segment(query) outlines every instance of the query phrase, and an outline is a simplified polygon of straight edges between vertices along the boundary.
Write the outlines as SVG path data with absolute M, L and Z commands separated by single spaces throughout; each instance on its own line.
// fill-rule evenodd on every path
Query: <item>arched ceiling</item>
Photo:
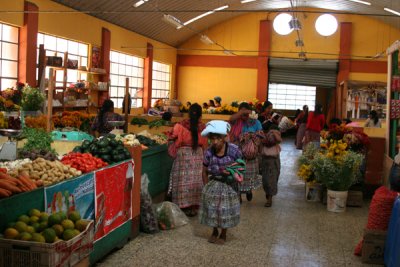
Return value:
M 257 0 L 242 4 L 240 0 L 145 0 L 143 4 L 138 7 L 133 7 L 138 0 L 53 0 L 53 1 L 79 11 L 109 22 L 150 38 L 172 46 L 177 47 L 195 35 L 217 24 L 243 14 L 251 12 L 270 12 L 278 9 L 285 10 L 291 9 L 293 5 L 298 12 L 303 8 L 316 8 L 327 9 L 339 12 L 365 15 L 377 18 L 397 28 L 400 28 L 400 17 L 386 11 L 384 11 L 384 7 L 400 12 L 400 0 L 365 0 L 372 4 L 367 5 L 346 0 Z M 228 4 L 229 8 L 214 13 L 185 26 L 178 30 L 162 19 L 165 13 L 171 15 L 183 22 L 185 22 L 195 17 L 208 11 L 212 10 Z

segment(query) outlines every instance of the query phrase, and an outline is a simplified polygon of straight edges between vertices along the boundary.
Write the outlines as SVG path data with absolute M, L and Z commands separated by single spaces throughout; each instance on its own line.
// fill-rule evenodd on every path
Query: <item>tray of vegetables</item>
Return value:
M 109 134 L 105 136 L 98 139 L 91 141 L 86 140 L 82 142 L 81 146 L 78 146 L 74 148 L 73 152 L 88 153 L 92 154 L 93 156 L 101 159 L 109 164 L 116 163 L 131 158 L 130 152 L 126 149 L 122 141 L 116 140 L 116 136 L 112 134 Z

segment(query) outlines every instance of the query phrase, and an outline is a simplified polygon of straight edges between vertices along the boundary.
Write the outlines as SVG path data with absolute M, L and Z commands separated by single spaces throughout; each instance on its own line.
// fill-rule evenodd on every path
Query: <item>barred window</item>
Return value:
M 291 110 L 302 109 L 303 105 L 308 105 L 309 110 L 314 110 L 316 98 L 316 87 L 310 86 L 295 85 L 283 84 L 270 83 L 268 93 L 268 100 L 273 103 L 273 108 L 281 110 Z
M 165 99 L 169 98 L 170 90 L 170 81 L 171 71 L 170 65 L 164 64 L 159 62 L 153 61 L 152 85 L 152 94 L 151 105 L 153 106 L 154 103 L 159 99 Z
M 125 93 L 126 78 L 129 78 L 129 91 L 132 101 L 132 107 L 141 107 L 143 106 L 144 64 L 144 59 L 131 55 L 114 51 L 111 51 L 110 58 L 110 71 L 111 89 L 111 93 L 110 97 L 113 101 L 116 108 L 122 108 L 123 100 Z
M 0 89 L 2 90 L 16 86 L 18 75 L 18 58 L 19 32 L 19 28 L 12 26 L 0 23 Z

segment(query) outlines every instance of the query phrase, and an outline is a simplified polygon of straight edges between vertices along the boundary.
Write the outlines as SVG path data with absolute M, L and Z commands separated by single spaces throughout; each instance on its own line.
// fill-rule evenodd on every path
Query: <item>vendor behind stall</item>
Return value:
M 120 115 L 116 113 L 114 113 L 114 104 L 112 100 L 106 99 L 108 100 L 105 100 L 102 106 L 91 127 L 92 131 L 97 131 L 101 136 L 109 133 L 113 130 L 113 126 L 112 126 L 107 122 L 114 121 L 124 121 L 123 117 Z

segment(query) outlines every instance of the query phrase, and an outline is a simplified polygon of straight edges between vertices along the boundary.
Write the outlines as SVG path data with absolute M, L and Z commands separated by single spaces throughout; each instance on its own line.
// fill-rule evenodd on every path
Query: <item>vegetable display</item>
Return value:
M 21 174 L 25 174 L 33 180 L 38 181 L 42 181 L 45 186 L 46 186 L 68 179 L 78 176 L 82 174 L 82 172 L 76 169 L 69 166 L 65 165 L 59 161 L 49 161 L 42 158 L 38 158 L 30 163 L 23 164 L 20 168 L 10 171 L 11 176 L 17 177 Z
M 82 171 L 82 173 L 86 173 L 99 169 L 108 165 L 107 163 L 100 159 L 92 156 L 90 153 L 79 153 L 72 152 L 63 157 L 61 161 L 63 164 L 68 165 L 78 170 Z
M 0 168 L 3 168 L 9 171 L 20 168 L 23 164 L 29 163 L 33 162 L 30 159 L 26 158 L 27 159 L 23 159 L 11 161 L 0 162 Z
M 50 160 L 54 160 L 57 158 L 55 157 L 56 153 L 55 150 L 51 148 L 52 139 L 50 134 L 41 129 L 27 128 L 26 126 L 23 130 L 23 136 L 26 136 L 27 141 L 19 152 L 20 158 L 24 158 L 27 157 L 31 159 L 35 159 L 39 157 L 44 157 Z
M 146 119 L 142 118 L 134 117 L 133 119 L 132 117 L 131 124 L 132 125 L 139 125 L 139 127 L 143 125 L 148 125 L 149 123 Z
M 164 126 L 171 125 L 171 123 L 172 122 L 161 119 L 158 119 L 160 120 L 155 120 L 148 123 L 149 127 L 150 128 Z
M 8 174 L 6 169 L 1 169 L 0 174 L 0 198 L 4 198 L 16 194 L 33 190 L 37 188 L 39 186 L 43 186 L 43 183 L 40 181 L 35 181 L 31 180 L 26 172 L 22 172 L 17 175 L 14 177 Z
M 117 140 L 115 135 L 109 134 L 99 139 L 96 139 L 91 142 L 87 140 L 83 141 L 82 145 L 74 148 L 73 152 L 89 153 L 96 157 L 101 159 L 109 164 L 111 164 L 125 160 L 131 158 L 130 152 L 125 148 L 123 143 L 121 140 Z
M 8 227 L 3 233 L 4 238 L 8 239 L 19 240 L 43 243 L 52 243 L 66 241 L 78 236 L 81 232 L 85 231 L 91 221 L 81 219 L 81 216 L 78 211 L 71 211 L 67 214 L 60 212 L 49 214 L 40 211 L 36 209 L 31 209 L 28 214 L 23 214 L 18 217 L 16 222 L 12 222 L 8 223 Z

